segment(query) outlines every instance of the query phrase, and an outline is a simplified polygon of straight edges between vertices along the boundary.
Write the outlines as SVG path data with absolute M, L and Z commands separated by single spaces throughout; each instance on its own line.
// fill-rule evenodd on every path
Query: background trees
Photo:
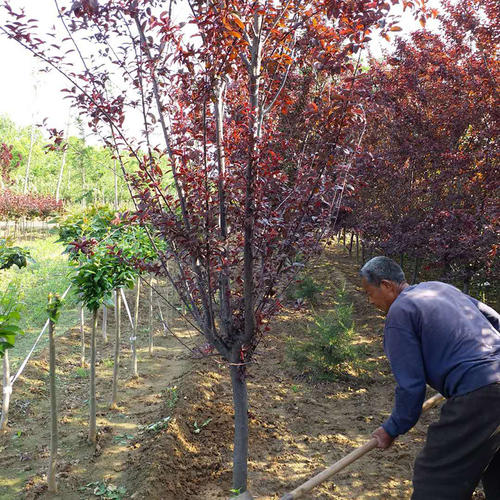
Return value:
M 197 38 L 192 38 L 171 18 L 168 4 L 159 1 L 75 2 L 58 10 L 68 37 L 56 45 L 23 13 L 14 13 L 6 1 L 6 10 L 14 15 L 6 29 L 10 35 L 70 79 L 66 92 L 74 105 L 113 150 L 121 163 L 124 152 L 138 161 L 139 171 L 132 183 L 137 206 L 136 221 L 151 224 L 152 232 L 163 239 L 167 249 L 157 252 L 158 262 L 153 269 L 171 280 L 197 328 L 218 351 L 230 367 L 235 411 L 234 490 L 246 490 L 247 420 L 246 370 L 272 316 L 280 308 L 280 292 L 292 281 L 296 271 L 312 255 L 321 250 L 320 240 L 338 213 L 351 153 L 356 149 L 363 127 L 362 110 L 352 100 L 354 83 L 359 71 L 359 52 L 373 30 L 399 30 L 388 16 L 390 5 L 382 1 L 364 2 L 248 2 L 242 1 L 189 3 L 191 24 Z M 131 115 L 142 118 L 143 137 L 128 134 L 126 126 Z M 65 51 L 79 51 L 79 70 Z
M 498 66 L 493 48 L 494 19 L 488 3 L 464 2 L 448 8 L 441 16 L 442 33 L 431 33 L 424 30 L 415 33 L 406 41 L 400 40 L 393 55 L 382 61 L 370 60 L 370 68 L 363 76 L 358 89 L 366 98 L 367 131 L 364 140 L 364 156 L 359 159 L 355 172 L 356 192 L 349 204 L 352 209 L 351 225 L 358 227 L 366 243 L 387 254 L 397 256 L 404 254 L 414 259 L 425 259 L 427 264 L 441 269 L 436 277 L 455 280 L 468 290 L 472 279 L 477 285 L 493 279 L 499 268 L 494 261 L 498 231 L 498 213 L 496 208 L 498 168 L 498 95 L 495 83 L 498 77 Z
M 114 177 L 115 163 L 111 151 L 95 144 L 89 144 L 81 125 L 76 136 L 66 137 L 59 147 L 48 148 L 49 138 L 42 134 L 42 128 L 35 128 L 32 150 L 28 188 L 29 192 L 45 196 L 50 195 L 55 197 L 64 156 L 59 193 L 59 199 L 71 204 L 113 203 L 115 196 L 115 181 Z M 0 116 L 0 154 L 1 188 L 22 194 L 31 141 L 31 127 L 20 128 L 7 117 Z M 130 199 L 122 174 L 118 171 L 117 188 L 118 203 Z M 125 169 L 133 171 L 134 167 L 125 162 Z

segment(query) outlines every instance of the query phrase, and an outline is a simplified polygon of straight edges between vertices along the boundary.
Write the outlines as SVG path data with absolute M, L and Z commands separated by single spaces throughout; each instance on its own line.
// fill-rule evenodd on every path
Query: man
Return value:
M 390 417 L 373 434 L 382 450 L 388 448 L 398 435 L 406 433 L 418 420 L 428 384 L 447 398 L 438 422 L 430 425 L 425 446 L 415 461 L 412 500 L 469 500 L 481 478 L 488 500 L 500 500 L 500 315 L 493 309 L 461 292 L 453 286 L 439 282 L 424 282 L 410 287 L 400 266 L 388 257 L 374 257 L 361 268 L 362 284 L 370 302 L 386 314 L 384 333 L 384 348 L 397 383 L 394 408 Z

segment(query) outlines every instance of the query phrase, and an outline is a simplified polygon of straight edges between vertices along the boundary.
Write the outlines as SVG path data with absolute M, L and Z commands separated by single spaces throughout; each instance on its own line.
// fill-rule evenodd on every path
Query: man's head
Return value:
M 382 256 L 371 258 L 359 271 L 362 278 L 362 285 L 368 296 L 370 302 L 379 309 L 387 313 L 391 305 L 402 290 L 407 286 L 404 273 L 400 266 L 390 258 Z

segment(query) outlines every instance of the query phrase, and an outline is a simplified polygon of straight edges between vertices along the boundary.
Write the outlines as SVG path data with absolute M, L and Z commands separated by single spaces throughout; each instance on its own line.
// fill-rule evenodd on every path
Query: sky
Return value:
M 44 118 L 48 118 L 48 125 L 62 130 L 66 129 L 70 114 L 68 102 L 59 91 L 67 85 L 63 77 L 54 72 L 48 73 L 40 71 L 42 67 L 27 50 L 0 33 L 0 60 L 3 71 L 0 80 L 0 115 L 7 115 L 19 126 L 29 126 L 33 122 L 40 123 Z M 29 5 L 27 12 L 29 16 L 41 20 L 43 24 L 53 24 L 57 22 L 57 12 L 53 0 L 10 0 L 13 7 Z M 404 36 L 410 32 L 420 28 L 419 24 L 406 12 L 399 23 L 403 30 L 400 34 Z M 376 56 L 380 55 L 383 50 L 389 50 L 391 45 L 383 39 L 379 37 L 372 40 L 370 47 L 371 52 Z M 176 16 L 185 17 L 187 11 L 181 1 L 176 4 Z M 5 15 L 0 10 L 0 25 L 5 23 Z M 70 134 L 78 135 L 73 124 L 70 128 Z M 428 25 L 431 29 L 437 25 L 436 21 L 431 21 Z M 434 7 L 438 0 L 430 0 L 429 5 Z

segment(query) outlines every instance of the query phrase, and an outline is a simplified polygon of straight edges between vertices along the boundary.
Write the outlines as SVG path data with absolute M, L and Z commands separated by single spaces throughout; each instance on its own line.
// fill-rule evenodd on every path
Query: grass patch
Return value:
M 106 358 L 102 360 L 102 363 L 103 367 L 109 368 L 113 368 L 114 366 L 114 359 L 110 358 Z
M 16 339 L 16 345 L 10 352 L 13 369 L 15 369 L 28 352 L 45 323 L 47 318 L 46 308 L 48 293 L 57 293 L 62 295 L 70 283 L 69 275 L 70 269 L 66 256 L 62 253 L 64 249 L 63 245 L 56 242 L 58 235 L 50 234 L 35 240 L 18 239 L 13 244 L 28 249 L 35 262 L 29 263 L 27 267 L 20 269 L 14 266 L 10 269 L 0 271 L 0 292 L 4 292 L 10 282 L 14 283 L 20 293 L 25 306 L 21 313 L 20 326 L 25 330 L 26 334 Z M 75 295 L 69 293 L 65 300 L 55 334 L 62 334 L 79 320 L 76 308 L 77 302 Z M 47 337 L 43 337 L 36 349 L 41 349 L 47 345 Z
M 355 333 L 354 322 L 352 317 L 353 307 L 348 301 L 345 289 L 337 289 L 337 301 L 333 311 L 315 316 L 311 325 L 307 328 L 305 340 L 298 340 L 292 337 L 287 338 L 287 355 L 294 363 L 297 369 L 309 378 L 315 380 L 334 380 L 347 378 L 360 363 L 360 358 L 363 353 L 362 347 L 353 343 Z
M 73 377 L 77 379 L 85 379 L 89 378 L 89 373 L 90 373 L 88 369 L 81 367 L 77 367 L 72 374 Z

